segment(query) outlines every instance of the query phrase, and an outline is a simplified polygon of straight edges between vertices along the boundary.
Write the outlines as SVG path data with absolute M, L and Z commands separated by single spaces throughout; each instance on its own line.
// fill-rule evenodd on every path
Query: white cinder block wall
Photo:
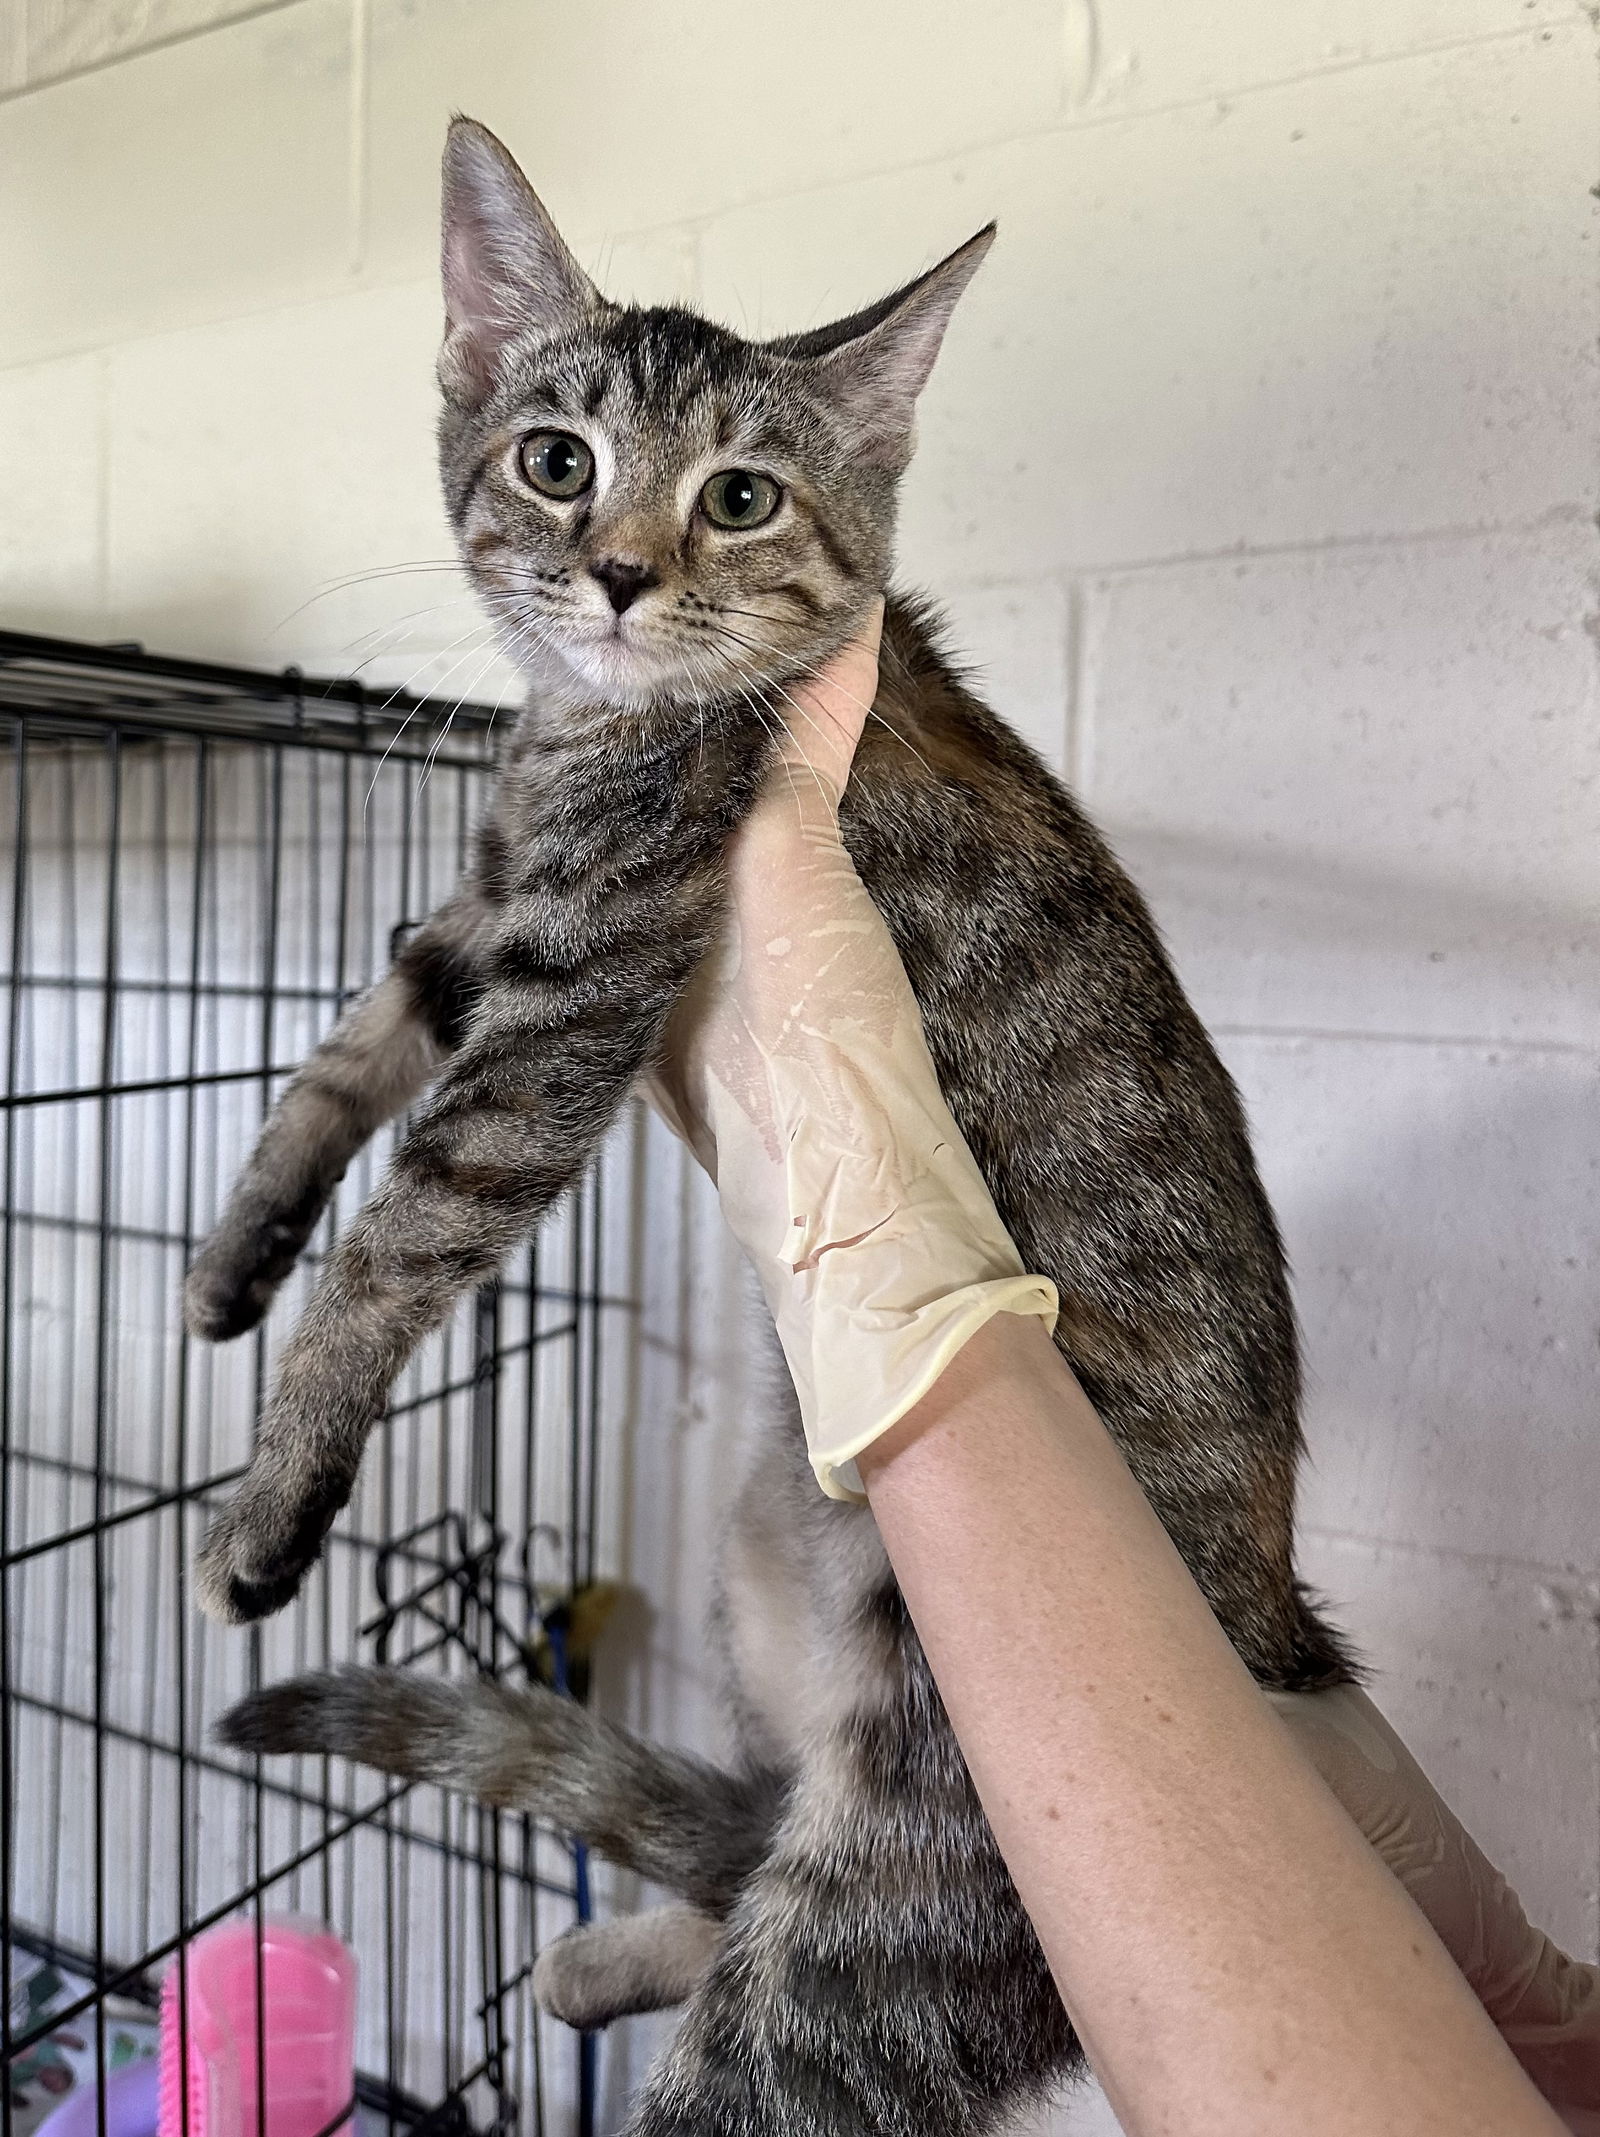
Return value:
M 502 131 L 587 260 L 618 295 L 685 295 L 750 328 L 801 327 L 880 292 L 998 213 L 1002 240 L 958 316 L 928 397 L 905 509 L 904 571 L 944 595 L 998 702 L 1073 778 L 1152 894 L 1187 981 L 1244 1087 L 1295 1263 L 1312 1379 L 1305 1559 L 1377 1665 L 1383 1700 L 1544 1922 L 1592 1955 L 1600 1874 L 1600 1443 L 1595 1400 L 1600 709 L 1596 696 L 1598 52 L 1592 11 L 1569 0 L 878 0 L 694 0 L 142 0 L 6 0 L 0 34 L 0 606 L 8 623 L 183 651 L 346 668 L 479 693 L 504 687 L 450 575 L 419 572 L 328 590 L 347 575 L 448 556 L 431 463 L 436 157 L 447 113 L 462 107 Z M 656 1605 L 627 1693 L 654 1726 L 694 1738 L 709 1730 L 699 1625 L 705 1552 L 745 1394 L 734 1268 L 705 1195 L 664 1143 L 651 1154 L 639 1430 L 619 1501 L 615 1553 Z

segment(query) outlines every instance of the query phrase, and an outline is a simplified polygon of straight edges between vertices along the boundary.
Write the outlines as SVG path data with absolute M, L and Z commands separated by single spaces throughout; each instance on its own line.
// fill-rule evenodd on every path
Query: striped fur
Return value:
M 189 1283 L 192 1325 L 223 1334 L 258 1317 L 363 1134 L 442 1070 L 383 1187 L 341 1243 L 286 1358 L 245 1484 L 210 1536 L 200 1572 L 207 1607 L 242 1620 L 287 1600 L 346 1493 L 393 1371 L 462 1287 L 486 1274 L 581 1167 L 641 1068 L 720 921 L 724 843 L 757 789 L 790 687 L 840 645 L 886 578 L 914 399 L 987 234 L 884 303 L 805 337 L 756 346 L 681 309 L 621 309 L 592 289 L 499 144 L 459 121 L 447 152 L 443 471 L 464 559 L 531 687 L 470 878 L 292 1085 Z M 254 1750 L 331 1750 L 536 1811 L 679 1892 L 687 1906 L 557 1946 L 541 1969 L 541 1994 L 587 2022 L 688 1997 L 682 2029 L 629 2125 L 643 2137 L 832 2137 L 848 2131 L 979 2137 L 1077 2064 L 1077 2048 L 978 1806 L 868 1515 L 815 1493 L 787 1385 L 779 1384 L 728 1529 L 713 1611 L 738 1753 L 725 1774 L 653 1749 L 550 1698 L 356 1672 L 271 1687 L 233 1712 L 224 1733 Z M 931 609 L 890 599 L 879 692 L 842 812 L 846 840 L 906 962 L 944 1089 L 1028 1266 L 1054 1278 L 1063 1299 L 1058 1338 L 1244 1659 L 1264 1684 L 1304 1688 L 1345 1677 L 1346 1657 L 1295 1581 L 1292 1541 L 1300 1379 L 1281 1251 L 1234 1090 L 1176 982 L 1140 897 L 1061 784 L 974 695 L 941 650 Z M 783 485 L 782 509 L 761 529 L 720 533 L 694 505 L 708 471 L 750 466 Z M 583 496 L 552 501 L 519 474 L 521 440 L 553 428 L 582 439 L 597 472 Z M 619 609 L 608 593 L 619 572 L 638 596 Z
M 407 1355 L 464 1290 L 484 1279 L 579 1174 L 655 1049 L 667 1014 L 713 942 L 722 907 L 722 850 L 757 788 L 767 752 L 763 732 L 729 716 L 672 736 L 544 735 L 525 721 L 513 745 L 473 881 L 403 953 L 395 971 L 345 1017 L 286 1094 L 186 1288 L 190 1325 L 199 1334 L 233 1333 L 258 1317 L 360 1141 L 423 1082 L 463 1001 L 472 1003 L 463 1032 L 378 1191 L 343 1238 L 284 1356 L 241 1489 L 213 1524 L 198 1568 L 202 1604 L 225 1622 L 247 1622 L 287 1603 L 352 1489 L 367 1436 Z

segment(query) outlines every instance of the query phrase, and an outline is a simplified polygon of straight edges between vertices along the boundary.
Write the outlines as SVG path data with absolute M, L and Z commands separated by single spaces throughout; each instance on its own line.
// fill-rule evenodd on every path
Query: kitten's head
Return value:
M 752 683 L 802 674 L 840 644 L 884 585 L 890 565 L 897 481 L 911 454 L 913 405 L 930 372 L 952 308 L 991 243 L 993 225 L 908 286 L 838 324 L 770 343 L 750 343 L 684 309 L 622 307 L 604 299 L 576 263 L 512 158 L 483 127 L 456 120 L 444 156 L 443 268 L 446 302 L 441 453 L 446 496 L 464 559 L 515 659 L 530 675 L 571 697 L 622 708 L 736 695 Z

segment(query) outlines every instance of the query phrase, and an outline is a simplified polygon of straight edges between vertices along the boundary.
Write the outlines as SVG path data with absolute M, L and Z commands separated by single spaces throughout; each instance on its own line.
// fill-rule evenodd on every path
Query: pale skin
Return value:
M 1351 1824 L 1242 1667 L 1094 1412 L 1038 1323 L 1000 1315 L 971 1339 L 920 1406 L 859 1460 L 871 1504 L 987 1813 L 1089 2057 L 1130 2137 L 1558 2137 L 1564 2126 L 1536 2093 L 1424 1919 Z
M 1129 2137 L 1549 2137 L 1591 2128 L 1582 2105 L 1563 2122 L 1534 2087 L 1418 1907 L 1358 1830 L 1301 1746 L 1317 1733 L 1275 1710 L 1241 1665 L 1041 1320 L 1003 1310 L 973 1334 L 923 1398 L 858 1458 L 860 1476 L 982 1800 L 1084 2046 Z M 1514 1978 L 1495 2016 L 1520 2024 L 1523 2061 L 1552 2056 L 1585 2106 L 1600 2101 L 1600 1984 L 1488 1897 L 1494 1874 L 1468 1843 L 1450 1907 L 1423 1879 L 1412 1884 L 1475 1978 Z M 796 781 L 841 793 L 876 680 L 876 625 L 799 698 L 786 760 L 744 834 L 731 876 L 736 910 L 762 885 L 756 921 L 770 932 L 787 839 L 817 838 L 797 828 Z M 1421 1775 L 1371 1787 L 1372 1766 L 1349 1779 L 1348 1762 L 1322 1762 L 1368 1827 L 1428 1831 L 1420 1806 L 1449 1818 Z M 1456 1919 L 1493 1927 L 1491 1962 L 1462 1948 Z M 1545 2047 L 1527 2050 L 1527 2020 L 1547 2021 Z

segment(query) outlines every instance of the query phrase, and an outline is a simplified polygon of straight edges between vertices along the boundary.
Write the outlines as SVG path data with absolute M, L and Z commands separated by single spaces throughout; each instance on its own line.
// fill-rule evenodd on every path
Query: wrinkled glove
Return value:
M 1054 1327 L 1058 1298 L 1049 1280 L 1027 1274 L 939 1088 L 914 997 L 894 946 L 840 839 L 836 807 L 876 684 L 876 627 L 790 700 L 790 731 L 771 780 L 731 850 L 728 934 L 677 1011 L 647 1094 L 716 1181 L 725 1216 L 758 1273 L 797 1392 L 812 1463 L 823 1490 L 837 1499 L 862 1495 L 853 1458 L 920 1401 L 969 1337 L 998 1311 L 1036 1315 Z
M 1341 1687 L 1324 1693 L 1271 1695 L 1274 1705 L 1339 1801 L 1420 1908 L 1534 2084 L 1578 2137 L 1600 2137 L 1600 1970 L 1573 1961 L 1528 1922 L 1516 1895 L 1437 1795 L 1427 1777 L 1370 1699 L 1356 1687 Z

